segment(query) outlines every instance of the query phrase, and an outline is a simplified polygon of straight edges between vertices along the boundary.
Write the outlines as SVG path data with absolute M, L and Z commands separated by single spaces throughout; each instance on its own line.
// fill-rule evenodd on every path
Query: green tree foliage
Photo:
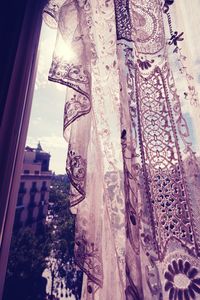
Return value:
M 13 231 L 8 264 L 4 296 L 3 300 L 12 300 L 16 299 L 25 300 L 45 300 L 45 288 L 46 284 L 45 280 L 42 276 L 44 269 L 48 268 L 50 272 L 52 282 L 51 295 L 51 299 L 54 298 L 53 294 L 55 290 L 55 282 L 61 281 L 68 275 L 66 267 L 73 256 L 74 242 L 74 231 L 75 217 L 71 213 L 69 207 L 68 192 L 69 194 L 69 183 L 66 175 L 54 175 L 52 178 L 49 197 L 49 207 L 47 220 L 43 232 L 39 235 L 33 232 L 31 228 L 23 228 L 18 231 Z
M 52 247 L 50 255 L 48 261 L 48 266 L 51 276 L 52 285 L 51 286 L 51 296 L 53 300 L 53 294 L 55 291 L 56 282 L 61 281 L 66 277 L 67 271 L 66 267 L 69 261 L 73 256 L 74 242 L 74 226 L 75 220 L 74 215 L 71 214 L 69 207 L 68 192 L 69 194 L 69 184 L 67 176 L 63 175 L 53 176 L 52 180 L 49 199 L 49 225 L 51 229 L 52 237 Z
M 29 227 L 24 229 L 20 229 L 17 233 L 13 235 L 11 243 L 10 252 L 7 270 L 7 276 L 8 278 L 12 276 L 18 277 L 22 279 L 29 278 L 31 273 L 31 277 L 36 277 L 41 275 L 46 266 L 45 258 L 49 255 L 50 249 L 50 245 L 49 234 L 45 231 L 42 236 L 36 236 Z
M 58 257 L 64 259 L 64 255 L 67 258 L 73 256 L 74 240 L 74 229 L 75 217 L 71 213 L 69 207 L 68 192 L 69 194 L 69 183 L 66 175 L 57 175 L 52 178 L 52 180 L 49 198 L 49 220 L 50 218 L 49 226 L 51 227 L 53 247 L 58 253 L 62 257 Z
M 24 228 L 13 234 L 10 249 L 7 271 L 6 280 L 4 290 L 4 300 L 12 300 L 16 299 L 25 300 L 45 300 L 45 295 L 46 279 L 42 278 L 42 273 L 47 265 L 46 258 L 50 252 L 50 244 L 49 233 L 44 231 L 42 236 L 36 236 L 30 228 Z

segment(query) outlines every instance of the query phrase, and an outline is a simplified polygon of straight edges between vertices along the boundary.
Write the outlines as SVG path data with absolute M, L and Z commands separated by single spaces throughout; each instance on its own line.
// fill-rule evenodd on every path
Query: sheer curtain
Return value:
M 50 1 L 44 10 L 44 19 L 52 27 L 57 28 L 57 38 L 48 80 L 66 85 L 67 89 L 64 111 L 64 136 L 68 144 L 68 154 L 66 164 L 66 170 L 71 182 L 70 200 L 72 208 L 77 213 L 75 247 L 76 263 L 85 273 L 81 299 L 118 299 L 152 300 L 200 299 L 200 237 L 199 218 L 200 214 L 199 199 L 199 143 L 198 124 L 199 120 L 198 81 L 198 20 L 196 12 L 200 7 L 197 0 L 190 3 L 186 1 L 160 0 L 75 0 Z

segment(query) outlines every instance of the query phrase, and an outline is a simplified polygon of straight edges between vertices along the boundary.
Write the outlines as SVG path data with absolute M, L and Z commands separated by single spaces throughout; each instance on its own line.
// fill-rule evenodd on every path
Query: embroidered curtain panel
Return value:
M 199 192 L 200 175 L 199 168 L 199 104 L 197 92 L 198 88 L 198 25 L 199 18 L 195 11 L 200 5 L 197 0 L 192 1 L 154 0 L 51 0 L 44 10 L 44 21 L 50 26 L 57 29 L 57 38 L 48 80 L 65 85 L 67 90 L 64 111 L 64 136 L 69 146 L 66 164 L 66 170 L 71 182 L 70 199 L 72 209 L 76 214 L 75 260 L 77 264 L 84 272 L 82 299 L 108 300 L 115 299 L 153 300 L 200 299 L 200 215 Z

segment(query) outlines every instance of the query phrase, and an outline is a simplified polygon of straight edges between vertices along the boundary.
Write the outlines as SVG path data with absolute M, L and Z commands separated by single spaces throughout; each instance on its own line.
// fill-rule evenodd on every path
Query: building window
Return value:
M 46 181 L 43 181 L 41 189 L 41 191 L 47 191 Z
M 46 181 L 43 181 L 42 183 L 42 187 L 46 187 Z
M 32 182 L 32 187 L 35 188 L 36 188 L 36 182 Z
M 31 208 L 36 206 L 35 201 L 35 193 L 33 193 L 30 195 L 30 199 L 29 206 Z
M 30 170 L 24 170 L 24 174 L 30 174 Z
M 42 206 L 39 210 L 37 218 L 37 220 L 41 220 L 45 218 L 45 215 L 43 211 L 43 207 Z
M 20 228 L 21 226 L 22 228 L 21 215 L 21 210 L 17 211 L 16 211 L 15 215 L 14 226 L 14 230 L 19 230 Z
M 25 182 L 20 182 L 20 189 L 24 189 L 25 187 Z
M 38 175 L 39 173 L 38 169 L 36 172 L 35 170 L 35 175 Z
M 23 204 L 23 194 L 18 194 L 17 206 L 22 206 Z
M 34 222 L 33 215 L 33 208 L 29 208 L 28 215 L 26 222 L 26 225 L 30 225 Z
M 25 182 L 21 182 L 20 185 L 19 189 L 19 193 L 25 194 L 26 192 L 25 186 Z
M 37 191 L 36 182 L 32 182 L 32 186 L 30 190 L 30 194 L 38 192 Z
M 40 201 L 42 205 L 44 205 L 45 197 L 45 192 L 41 192 L 41 194 Z

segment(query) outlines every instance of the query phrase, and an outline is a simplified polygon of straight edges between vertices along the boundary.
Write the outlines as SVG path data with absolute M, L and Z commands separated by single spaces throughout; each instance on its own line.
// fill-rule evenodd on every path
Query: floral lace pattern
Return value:
M 191 299 L 195 299 L 196 295 L 200 294 L 200 279 L 198 276 L 199 271 L 194 267 L 187 261 L 183 261 L 182 259 L 177 260 L 179 261 L 174 260 L 168 265 L 168 269 L 165 273 L 164 276 L 166 280 L 165 287 L 165 291 L 169 291 L 169 299 L 181 299 L 181 298 L 186 300 Z
M 192 227 L 192 219 L 190 214 L 188 193 L 183 178 L 182 169 L 183 169 L 179 150 L 177 147 L 177 141 L 176 134 L 173 123 L 173 119 L 168 100 L 166 89 L 160 69 L 158 67 L 149 77 L 145 78 L 137 71 L 136 79 L 137 83 L 138 113 L 140 126 L 139 130 L 141 153 L 143 164 L 143 173 L 145 178 L 147 194 L 152 206 L 152 223 L 159 224 L 159 228 L 155 224 L 155 236 L 158 243 L 158 253 L 161 260 L 163 256 L 167 241 L 171 238 L 175 237 L 184 243 L 193 246 L 195 245 L 194 235 Z M 198 248 L 195 250 L 198 252 Z
M 91 108 L 91 104 L 89 98 L 84 95 L 83 94 L 74 92 L 72 97 L 67 100 L 69 101 L 66 101 L 64 109 L 64 130 L 75 120 L 79 117 L 89 113 Z
M 84 71 L 82 65 L 75 65 L 66 63 L 61 61 L 58 57 L 54 57 L 49 73 L 49 79 L 57 81 L 65 85 L 68 85 L 68 81 L 72 81 L 72 85 L 74 81 L 74 84 L 73 88 L 79 90 L 77 91 L 81 91 L 80 86 L 83 85 L 89 85 L 89 75 L 85 69 Z M 86 91 L 85 94 L 87 95 Z
M 77 204 L 85 198 L 85 190 L 86 170 L 86 162 L 81 156 L 76 154 L 71 148 L 69 144 L 68 157 L 66 168 L 67 173 L 72 184 L 70 194 L 71 206 L 73 206 Z
M 147 0 L 143 1 L 137 1 L 115 0 L 116 20 L 116 25 L 117 35 L 118 39 L 124 39 L 130 41 L 137 41 L 137 51 L 141 53 L 151 54 L 156 53 L 163 48 L 164 40 L 161 28 L 163 27 L 162 19 L 161 14 L 159 7 L 158 1 L 151 2 Z
M 172 19 L 171 16 L 170 11 L 170 7 L 173 3 L 174 5 L 174 0 L 169 0 L 165 2 L 163 6 L 163 10 L 165 14 L 167 17 L 167 22 L 168 22 L 170 38 L 169 37 L 168 45 L 170 45 L 170 47 L 174 47 L 173 53 L 177 56 L 177 62 L 179 66 L 179 70 L 182 75 L 183 75 L 187 82 L 187 89 L 184 93 L 185 98 L 189 98 L 190 103 L 195 106 L 199 105 L 198 94 L 196 88 L 195 89 L 194 79 L 193 75 L 189 72 L 187 65 L 187 58 L 183 53 L 183 51 L 180 45 L 184 39 L 184 32 L 180 32 L 180 33 L 176 30 L 173 29 Z
M 174 31 L 170 12 L 174 6 L 175 0 L 93 0 L 67 1 L 51 0 L 44 13 L 55 20 L 49 26 L 58 25 L 57 45 L 61 42 L 73 49 L 73 56 L 59 55 L 59 47 L 56 46 L 49 75 L 49 80 L 65 85 L 68 89 L 64 111 L 64 133 L 69 143 L 66 171 L 71 182 L 70 198 L 71 204 L 77 208 L 75 247 L 75 259 L 77 264 L 85 273 L 82 298 L 87 300 L 116 299 L 181 300 L 198 299 L 200 292 L 199 259 L 200 231 L 197 225 L 199 219 L 198 214 L 200 210 L 197 197 L 198 185 L 198 162 L 195 156 L 190 138 L 190 127 L 182 110 L 182 99 L 178 94 L 168 55 L 178 54 L 181 73 L 186 76 L 192 102 L 196 102 L 197 96 L 190 75 L 185 66 L 186 61 L 179 47 L 186 40 L 182 30 Z M 189 175 L 186 165 L 195 166 L 195 170 Z M 188 183 L 195 184 L 194 193 L 190 192 Z M 167 22 L 169 37 L 165 37 L 166 27 L 165 17 Z M 185 153 L 189 156 L 186 164 Z M 185 98 L 190 95 L 185 91 Z M 110 288 L 115 285 L 115 290 Z
M 180 250 L 179 252 L 176 251 L 172 254 L 171 254 L 166 258 L 166 262 L 162 272 L 163 273 L 164 289 L 164 294 L 166 298 L 171 300 L 179 299 L 188 300 L 194 299 L 198 299 L 200 294 L 200 289 L 199 266 L 199 262 L 192 257 Z
M 101 267 L 100 259 L 98 249 L 96 249 L 94 243 L 88 242 L 83 235 L 82 237 L 77 237 L 76 242 L 77 247 L 76 254 L 76 262 L 83 270 L 89 277 L 91 281 L 95 282 L 97 285 L 102 286 L 102 279 L 101 281 L 103 271 Z M 88 293 L 92 293 L 91 287 L 88 287 Z

